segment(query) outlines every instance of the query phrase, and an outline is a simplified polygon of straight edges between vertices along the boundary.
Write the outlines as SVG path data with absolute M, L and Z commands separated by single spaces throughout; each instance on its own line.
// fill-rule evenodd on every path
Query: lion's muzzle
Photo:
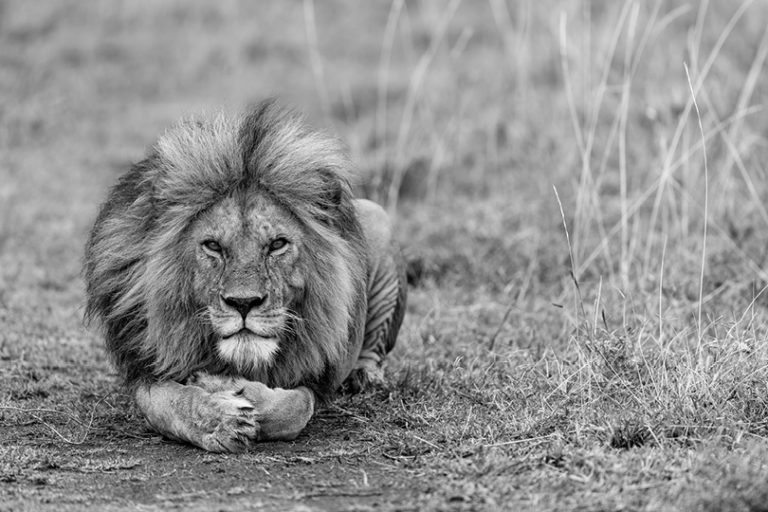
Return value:
M 220 299 L 225 306 L 239 312 L 243 319 L 246 319 L 250 311 L 261 307 L 264 305 L 267 299 L 267 294 L 261 295 L 240 296 L 232 295 L 220 295 Z

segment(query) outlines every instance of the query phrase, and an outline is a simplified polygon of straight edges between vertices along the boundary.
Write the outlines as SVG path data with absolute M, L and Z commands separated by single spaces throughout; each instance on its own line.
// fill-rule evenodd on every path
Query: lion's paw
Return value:
M 242 452 L 259 438 L 260 427 L 254 416 L 254 409 L 252 403 L 231 391 L 222 391 L 211 394 L 198 412 L 201 422 L 200 428 L 205 432 L 201 439 L 201 447 L 211 452 Z
M 346 394 L 357 394 L 369 389 L 379 387 L 383 387 L 386 383 L 383 370 L 377 365 L 366 365 L 352 370 L 349 375 L 342 384 L 342 391 Z

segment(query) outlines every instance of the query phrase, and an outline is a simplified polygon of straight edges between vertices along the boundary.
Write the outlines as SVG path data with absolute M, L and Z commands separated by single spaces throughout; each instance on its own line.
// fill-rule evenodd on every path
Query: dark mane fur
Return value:
M 361 229 L 354 212 L 349 182 L 350 163 L 336 141 L 308 128 L 299 116 L 269 101 L 260 104 L 244 117 L 234 119 L 221 116 L 206 120 L 182 122 L 159 139 L 146 158 L 134 166 L 119 180 L 101 209 L 87 243 L 84 270 L 87 289 L 86 319 L 99 321 L 103 327 L 107 348 L 127 384 L 155 380 L 183 380 L 196 370 L 226 371 L 215 352 L 211 329 L 193 303 L 190 281 L 191 258 L 183 248 L 189 225 L 203 212 L 233 192 L 266 191 L 302 223 L 312 252 L 303 259 L 306 286 L 304 297 L 294 308 L 300 320 L 294 324 L 293 336 L 262 378 L 270 385 L 288 387 L 303 384 L 311 386 L 321 396 L 327 396 L 340 382 L 352 341 L 361 338 L 365 312 L 365 249 Z

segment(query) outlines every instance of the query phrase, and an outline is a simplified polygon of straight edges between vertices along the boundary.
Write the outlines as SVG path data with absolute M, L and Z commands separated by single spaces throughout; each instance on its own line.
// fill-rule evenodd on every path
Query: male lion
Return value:
M 255 440 L 289 440 L 295 438 L 310 420 L 317 403 L 327 400 L 341 387 L 356 390 L 381 376 L 381 360 L 393 347 L 405 311 L 406 285 L 399 253 L 392 239 L 387 214 L 375 203 L 352 197 L 349 182 L 350 163 L 336 141 L 306 127 L 300 117 L 268 100 L 242 117 L 183 122 L 159 138 L 147 157 L 119 179 L 99 213 L 86 248 L 87 318 L 100 320 L 110 354 L 149 423 L 162 434 L 213 451 L 240 451 Z

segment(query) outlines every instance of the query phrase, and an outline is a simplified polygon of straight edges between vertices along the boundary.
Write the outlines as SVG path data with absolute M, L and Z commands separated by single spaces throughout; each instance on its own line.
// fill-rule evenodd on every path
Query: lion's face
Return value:
M 304 283 L 298 263 L 302 249 L 302 226 L 284 209 L 264 193 L 241 197 L 229 196 L 202 214 L 192 225 L 189 250 L 195 254 L 192 271 L 195 300 L 209 321 L 217 338 L 219 355 L 240 371 L 246 372 L 271 361 L 279 349 L 283 332 L 290 327 L 291 304 L 300 296 Z

